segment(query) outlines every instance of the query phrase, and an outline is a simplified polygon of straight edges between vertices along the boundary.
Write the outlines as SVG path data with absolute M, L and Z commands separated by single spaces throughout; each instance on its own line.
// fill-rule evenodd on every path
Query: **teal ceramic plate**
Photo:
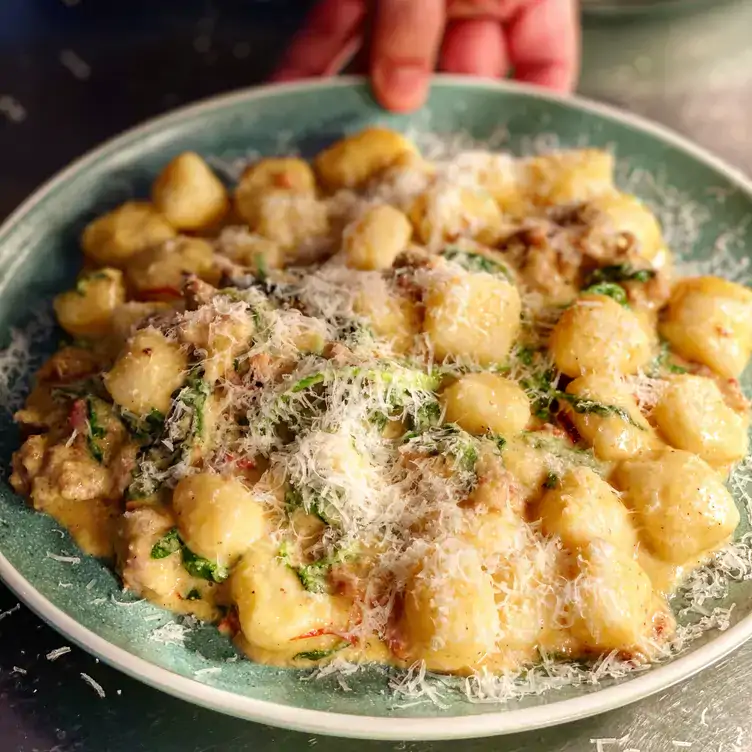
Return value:
M 752 187 L 744 178 L 679 137 L 623 113 L 577 99 L 570 100 L 509 84 L 438 76 L 425 110 L 412 116 L 389 116 L 376 107 L 363 80 L 350 79 L 262 88 L 216 98 L 162 117 L 111 141 L 77 162 L 43 187 L 0 227 L 0 331 L 12 347 L 0 356 L 0 402 L 6 403 L 0 419 L 0 455 L 5 466 L 19 441 L 9 413 L 27 388 L 29 374 L 52 349 L 56 335 L 50 324 L 51 295 L 71 283 L 80 260 L 76 237 L 88 219 L 133 195 L 145 195 L 158 168 L 179 151 L 191 149 L 231 164 L 245 155 L 297 149 L 308 156 L 344 133 L 377 121 L 413 131 L 424 144 L 431 132 L 462 148 L 484 145 L 526 152 L 541 146 L 596 146 L 613 148 L 621 163 L 621 182 L 657 207 L 674 252 L 710 265 L 721 263 L 738 275 L 744 269 L 744 249 L 752 246 L 752 228 L 744 224 L 752 211 Z M 440 706 L 429 702 L 409 703 L 389 690 L 390 674 L 370 668 L 346 678 L 305 681 L 306 673 L 260 666 L 237 657 L 233 648 L 215 629 L 182 623 L 163 611 L 123 594 L 115 577 L 100 562 L 82 556 L 51 518 L 33 513 L 3 484 L 0 488 L 0 575 L 21 599 L 68 638 L 128 674 L 186 700 L 244 718 L 311 732 L 384 739 L 429 739 L 483 736 L 552 725 L 615 708 L 660 690 L 715 662 L 752 635 L 752 582 L 734 583 L 724 599 L 704 605 L 732 608 L 727 629 L 708 631 L 679 656 L 646 671 L 600 683 L 573 686 L 500 704 L 469 703 L 458 691 L 442 690 Z

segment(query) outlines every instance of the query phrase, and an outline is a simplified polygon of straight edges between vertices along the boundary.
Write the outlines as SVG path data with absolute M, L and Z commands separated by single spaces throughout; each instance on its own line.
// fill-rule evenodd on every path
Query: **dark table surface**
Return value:
M 100 141 L 151 116 L 198 98 L 264 81 L 299 20 L 305 1 L 281 0 L 0 0 L 0 219 L 45 179 Z M 448 744 L 384 744 L 327 739 L 266 728 L 197 708 L 137 683 L 76 648 L 52 662 L 47 653 L 69 643 L 34 616 L 0 585 L 0 752 L 157 752 L 196 752 L 318 748 L 336 752 L 358 748 L 365 750 L 481 750 L 578 752 L 596 748 L 596 738 L 629 738 L 608 750 L 630 747 L 645 752 L 670 752 L 676 740 L 693 739 L 692 750 L 736 752 L 752 749 L 749 701 L 752 691 L 752 650 L 748 645 L 731 659 L 659 697 L 604 716 L 557 729 L 496 740 Z M 595 21 L 585 30 L 585 63 L 581 88 L 588 94 L 613 101 L 672 125 L 750 171 L 752 165 L 748 131 L 752 121 L 751 0 L 737 0 L 727 12 L 714 3 L 686 18 L 616 19 Z M 107 693 L 103 700 L 80 677 L 88 673 Z

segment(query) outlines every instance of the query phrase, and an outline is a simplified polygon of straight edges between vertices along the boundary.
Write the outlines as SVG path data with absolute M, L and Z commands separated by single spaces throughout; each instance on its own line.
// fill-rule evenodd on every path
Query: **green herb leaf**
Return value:
M 197 600 L 201 600 L 202 597 L 198 589 L 194 588 L 190 590 L 186 597 L 186 600 L 193 601 Z
M 100 424 L 95 405 L 95 398 L 91 395 L 87 395 L 85 399 L 87 414 L 87 433 L 86 440 L 89 451 L 96 461 L 101 464 L 104 460 L 104 452 L 97 440 L 105 437 L 107 432 L 105 428 Z
M 497 447 L 501 452 L 508 441 L 505 438 L 497 434 L 490 433 L 487 434 L 487 438 L 495 443 Z
M 463 250 L 453 246 L 450 246 L 442 251 L 441 255 L 448 260 L 457 264 L 470 272 L 476 273 L 481 272 L 503 277 L 509 281 L 513 280 L 512 274 L 507 266 L 502 262 L 481 254 Z
M 268 276 L 268 266 L 266 256 L 260 252 L 254 255 L 254 264 L 256 275 L 261 282 L 265 281 Z
M 352 548 L 338 550 L 331 555 L 306 564 L 294 564 L 290 551 L 288 542 L 284 540 L 279 549 L 278 554 L 285 565 L 297 575 L 302 585 L 307 591 L 315 593 L 326 593 L 330 592 L 329 574 L 332 566 L 352 560 L 356 555 L 356 549 Z
M 294 655 L 292 660 L 301 660 L 318 661 L 330 657 L 349 645 L 348 641 L 342 641 L 339 645 L 331 649 L 326 649 L 306 651 L 301 652 Z
M 107 279 L 108 275 L 102 271 L 97 271 L 83 276 L 76 281 L 75 292 L 82 297 L 85 296 L 88 283 L 94 280 Z
M 532 366 L 536 350 L 530 347 L 523 346 L 515 349 L 513 355 L 520 362 L 524 365 L 528 366 Z
M 325 559 L 322 559 L 315 562 L 295 568 L 295 571 L 302 585 L 307 591 L 315 593 L 327 593 L 329 589 L 328 575 L 332 564 Z
M 586 286 L 591 286 L 599 283 L 608 282 L 612 282 L 633 281 L 643 283 L 647 282 L 656 276 L 656 271 L 652 269 L 636 269 L 630 264 L 619 264 L 606 266 L 595 270 L 590 274 Z
M 120 415 L 122 419 L 132 436 L 140 441 L 153 441 L 163 432 L 165 417 L 161 411 L 152 408 L 148 414 L 142 418 L 122 408 Z
M 628 299 L 625 291 L 620 285 L 610 282 L 602 282 L 590 286 L 582 290 L 582 294 L 596 294 L 610 297 L 622 306 L 628 307 Z
M 669 343 L 663 339 L 660 344 L 660 348 L 658 354 L 651 362 L 646 369 L 647 374 L 653 378 L 660 376 L 662 371 L 667 371 L 674 374 L 683 374 L 688 372 L 688 369 L 675 364 L 670 361 L 672 355 Z
M 429 429 L 438 425 L 441 418 L 441 407 L 438 401 L 431 400 L 424 403 L 419 407 L 414 415 L 409 416 L 410 428 L 419 434 Z
M 292 513 L 297 509 L 301 508 L 316 516 L 324 523 L 332 526 L 336 525 L 335 513 L 331 506 L 322 495 L 309 489 L 305 499 L 303 494 L 300 490 L 289 486 L 285 493 L 285 503 L 288 515 Z
M 454 458 L 456 467 L 461 470 L 468 471 L 473 471 L 478 457 L 476 443 L 472 436 L 455 424 L 445 424 L 444 426 L 431 428 L 420 434 L 413 432 L 406 434 L 404 441 L 410 444 L 415 451 L 431 456 L 450 456 Z
M 325 382 L 327 376 L 323 373 L 315 373 L 298 381 L 289 391 L 293 393 L 297 393 L 317 384 Z
M 559 483 L 559 476 L 553 472 L 549 472 L 543 484 L 545 488 L 549 489 L 553 489 L 557 487 Z
M 196 577 L 220 583 L 228 578 L 230 573 L 228 568 L 210 560 L 199 556 L 183 545 L 182 550 L 182 564 L 189 574 Z
M 562 392 L 557 393 L 558 398 L 567 402 L 571 405 L 575 412 L 582 414 L 594 414 L 603 417 L 610 417 L 615 416 L 636 427 L 641 430 L 645 430 L 643 426 L 636 422 L 625 409 L 614 405 L 605 404 L 594 400 Z
M 200 375 L 192 375 L 188 380 L 185 387 L 180 390 L 177 396 L 176 400 L 191 408 L 193 413 L 191 421 L 189 441 L 203 435 L 204 429 L 204 410 L 207 400 L 211 393 L 211 388 L 208 382 L 203 379 Z
M 557 394 L 556 390 L 553 385 L 556 375 L 555 369 L 547 369 L 520 381 L 520 384 L 527 394 L 531 402 L 531 412 L 539 419 L 545 422 L 550 421 L 553 402 L 555 401 Z
M 151 558 L 156 559 L 162 559 L 180 550 L 182 544 L 179 535 L 178 530 L 175 526 L 159 540 L 153 546 L 151 550 Z

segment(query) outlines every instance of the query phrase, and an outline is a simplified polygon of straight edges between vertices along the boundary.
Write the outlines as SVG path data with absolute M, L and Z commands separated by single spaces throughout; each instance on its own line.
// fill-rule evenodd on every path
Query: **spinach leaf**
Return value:
M 438 425 L 441 417 L 441 407 L 438 401 L 434 400 L 430 400 L 423 403 L 417 410 L 414 415 L 409 415 L 409 423 L 411 430 L 417 433 L 421 433 L 429 429 Z
M 670 362 L 671 355 L 672 355 L 668 341 L 661 340 L 659 351 L 655 358 L 651 361 L 646 370 L 649 376 L 653 378 L 660 376 L 662 371 L 667 371 L 674 374 L 683 374 L 688 372 L 688 369 Z
M 104 452 L 102 447 L 96 440 L 106 437 L 106 428 L 100 424 L 95 404 L 95 398 L 91 395 L 86 395 L 85 401 L 87 416 L 87 431 L 86 440 L 89 451 L 96 461 L 100 463 L 104 463 Z
M 162 559 L 180 550 L 182 543 L 178 533 L 178 529 L 174 527 L 154 544 L 151 550 L 151 558 L 156 559 Z
M 304 378 L 295 383 L 290 390 L 293 393 L 297 393 L 318 384 L 326 382 L 326 374 L 322 373 L 315 373 Z
M 586 286 L 590 286 L 605 282 L 614 282 L 633 281 L 643 283 L 647 282 L 656 276 L 656 271 L 652 269 L 636 269 L 630 264 L 626 263 L 624 264 L 610 265 L 595 270 L 589 275 Z
M 523 346 L 522 347 L 518 347 L 513 351 L 513 355 L 521 364 L 528 366 L 532 366 L 536 350 L 531 347 Z
M 306 591 L 316 593 L 326 593 L 330 592 L 329 574 L 332 566 L 350 561 L 357 554 L 354 548 L 337 550 L 331 555 L 306 564 L 294 564 L 288 544 L 285 540 L 280 547 L 278 554 L 285 565 L 295 573 Z
M 262 282 L 265 282 L 268 276 L 268 263 L 265 255 L 261 253 L 257 253 L 254 257 L 254 265 L 257 278 Z
M 527 394 L 531 402 L 531 411 L 534 416 L 543 421 L 548 422 L 551 418 L 552 406 L 557 396 L 557 392 L 553 383 L 556 377 L 555 369 L 548 369 L 534 374 L 527 378 L 520 380 L 520 384 Z
M 211 393 L 211 388 L 208 382 L 203 379 L 201 375 L 192 375 L 188 380 L 186 386 L 182 388 L 178 394 L 176 399 L 193 410 L 193 414 L 191 422 L 191 438 L 203 435 L 204 427 L 204 410 L 207 399 Z
M 507 442 L 505 438 L 497 434 L 490 433 L 487 434 L 487 438 L 495 443 L 497 447 L 500 451 L 503 449 Z
M 176 527 L 167 532 L 151 549 L 151 558 L 162 559 L 174 553 L 181 552 L 182 565 L 192 576 L 220 583 L 227 579 L 229 572 L 228 568 L 199 556 L 191 551 L 183 542 Z M 188 599 L 195 599 L 190 596 L 194 591 L 188 594 Z M 196 591 L 198 598 L 200 594 Z
M 318 661 L 330 657 L 349 645 L 348 641 L 342 641 L 339 645 L 331 649 L 305 651 L 298 653 L 293 656 L 293 660 L 303 660 Z
M 549 489 L 553 489 L 557 487 L 559 483 L 560 478 L 557 474 L 553 472 L 549 472 L 543 484 L 545 488 Z
M 328 525 L 334 526 L 336 523 L 335 512 L 331 505 L 326 500 L 323 494 L 309 489 L 305 496 L 299 489 L 289 486 L 285 493 L 285 504 L 288 514 L 290 514 L 300 507 L 307 512 L 316 516 L 323 522 Z
M 482 254 L 463 250 L 454 246 L 450 246 L 442 251 L 441 255 L 446 259 L 457 264 L 466 270 L 474 273 L 481 272 L 503 277 L 509 281 L 513 281 L 513 277 L 508 267 L 502 262 L 491 258 Z
M 163 433 L 165 417 L 162 412 L 153 407 L 148 414 L 142 418 L 124 409 L 121 409 L 121 417 L 126 426 L 133 437 L 140 441 L 153 441 Z
M 410 444 L 415 451 L 431 456 L 450 456 L 454 458 L 456 467 L 462 470 L 469 471 L 474 470 L 478 455 L 476 444 L 472 436 L 455 424 L 445 424 L 444 426 L 431 428 L 421 434 L 410 432 L 404 438 L 405 442 Z
M 324 593 L 328 592 L 329 586 L 328 575 L 331 568 L 331 563 L 325 559 L 321 559 L 310 564 L 302 565 L 294 569 L 302 585 L 307 591 L 315 593 Z
M 636 422 L 627 411 L 623 408 L 613 405 L 606 404 L 587 398 L 562 392 L 557 393 L 558 398 L 567 402 L 571 405 L 575 412 L 582 414 L 594 414 L 603 417 L 608 417 L 615 416 L 636 427 L 641 430 L 645 430 L 643 426 Z
M 617 284 L 610 282 L 599 282 L 580 291 L 584 294 L 594 294 L 608 296 L 624 307 L 628 307 L 628 300 L 624 288 Z
M 228 578 L 230 573 L 228 568 L 217 563 L 201 557 L 194 553 L 183 544 L 182 551 L 182 562 L 183 566 L 192 576 L 220 583 Z

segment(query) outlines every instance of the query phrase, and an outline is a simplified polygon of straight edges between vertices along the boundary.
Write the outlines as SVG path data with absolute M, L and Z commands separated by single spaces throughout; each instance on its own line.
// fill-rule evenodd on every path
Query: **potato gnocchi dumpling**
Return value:
M 265 529 L 263 509 L 250 492 L 239 480 L 214 474 L 200 473 L 182 478 L 173 491 L 172 504 L 183 541 L 194 552 L 205 558 L 213 560 L 224 566 L 232 564 L 260 538 L 264 535 Z
M 679 280 L 674 287 L 661 324 L 661 333 L 678 353 L 689 360 L 704 364 L 725 378 L 737 378 L 743 370 L 752 351 L 752 290 L 736 283 L 716 277 L 699 277 Z
M 418 238 L 425 244 L 431 246 L 439 245 L 455 240 L 459 237 L 470 237 L 482 243 L 491 245 L 502 236 L 503 219 L 500 209 L 491 194 L 483 190 L 439 184 L 418 196 L 410 208 L 409 215 Z
M 177 235 L 176 230 L 151 203 L 133 201 L 126 203 L 93 221 L 85 228 L 81 240 L 82 250 L 91 261 L 100 266 L 112 266 L 121 268 L 134 256 Z
M 360 219 L 346 228 L 344 236 L 344 251 L 348 267 L 365 271 L 390 268 L 398 254 L 406 248 L 412 234 L 412 228 L 404 214 L 390 205 L 384 204 L 368 209 Z
M 365 318 L 373 332 L 390 344 L 396 353 L 407 353 L 413 346 L 416 337 L 421 331 L 422 317 L 416 303 L 409 297 L 390 288 L 382 277 L 375 280 L 371 280 L 356 295 L 353 308 L 356 314 Z
M 104 337 L 110 329 L 113 316 L 118 307 L 125 302 L 126 293 L 122 273 L 116 269 L 102 269 L 95 272 L 82 275 L 77 282 L 74 289 L 56 296 L 54 303 L 55 313 L 60 324 L 68 333 L 76 337 Z
M 661 228 L 655 216 L 637 197 L 613 191 L 605 193 L 591 198 L 588 203 L 589 208 L 600 215 L 596 220 L 598 230 L 622 234 L 630 241 L 636 244 L 636 254 L 650 263 L 653 268 L 661 268 L 668 262 L 669 256 L 663 240 Z
M 521 303 L 517 289 L 505 280 L 482 273 L 438 280 L 429 287 L 424 302 L 425 309 L 424 330 L 433 348 L 436 358 L 440 360 L 449 357 L 476 361 L 482 365 L 504 362 L 520 328 Z
M 55 518 L 86 553 L 110 559 L 127 590 L 164 608 L 215 623 L 253 661 L 297 669 L 365 662 L 468 676 L 481 687 L 504 686 L 542 660 L 594 662 L 599 673 L 664 657 L 674 647 L 673 588 L 732 540 L 741 518 L 726 478 L 748 450 L 749 405 L 737 380 L 752 350 L 752 290 L 716 277 L 678 279 L 658 219 L 639 198 L 616 190 L 611 154 L 590 148 L 524 158 L 475 150 L 432 162 L 404 134 L 377 126 L 342 139 L 311 160 L 283 155 L 256 159 L 229 188 L 193 151 L 175 155 L 156 177 L 148 200 L 131 200 L 89 223 L 81 239 L 85 263 L 75 287 L 54 298 L 56 318 L 76 343 L 62 347 L 40 369 L 25 406 L 15 414 L 25 440 L 12 459 L 11 484 L 34 508 Z
M 400 134 L 385 128 L 373 127 L 342 139 L 318 155 L 314 161 L 315 170 L 324 187 L 331 191 L 343 188 L 359 188 L 380 172 L 393 164 L 402 157 L 415 151 L 415 146 Z
M 237 605 L 239 622 L 243 638 L 252 648 L 277 653 L 288 660 L 301 653 L 329 648 L 338 643 L 337 637 L 326 632 L 346 629 L 349 619 L 350 604 L 345 597 L 307 591 L 293 570 L 280 560 L 273 546 L 263 543 L 250 549 L 232 574 L 231 589 L 233 602 Z
M 720 475 L 697 455 L 681 450 L 667 449 L 623 462 L 616 470 L 614 480 L 627 506 L 634 510 L 642 538 L 655 555 L 667 562 L 680 565 L 692 564 L 697 557 L 714 550 L 731 536 L 739 523 L 739 513 Z
M 137 295 L 153 299 L 174 299 L 179 292 L 187 276 L 194 274 L 209 281 L 218 281 L 218 275 L 214 265 L 215 255 L 211 244 L 200 238 L 181 237 L 143 252 L 129 261 L 126 270 L 127 279 Z
M 630 554 L 633 550 L 638 540 L 628 511 L 621 502 L 617 492 L 605 481 L 589 468 L 579 467 L 568 471 L 543 497 L 540 503 L 539 512 L 543 532 L 548 535 L 558 535 L 567 548 L 581 551 L 594 541 L 601 540 Z
M 184 152 L 169 162 L 154 182 L 152 189 L 152 197 L 154 205 L 174 228 L 183 231 L 200 231 L 217 224 L 229 210 L 229 199 L 225 187 L 202 158 L 194 152 Z
M 453 555 L 436 553 L 425 561 L 423 567 L 409 582 L 406 590 L 404 616 L 405 632 L 411 646 L 412 658 L 425 661 L 429 670 L 464 672 L 482 663 L 486 655 L 494 650 L 499 624 L 499 617 L 495 600 L 493 582 L 489 574 L 483 570 L 475 549 L 461 549 Z
M 483 372 L 467 374 L 444 391 L 441 397 L 447 421 L 458 425 L 470 433 L 479 434 L 491 433 L 510 438 L 522 431 L 530 419 L 530 408 L 528 399 L 522 388 L 515 382 L 492 373 Z
M 596 457 L 607 461 L 624 459 L 647 450 L 658 448 L 661 443 L 652 427 L 641 412 L 628 384 L 613 375 L 593 373 L 575 379 L 567 385 L 566 392 L 572 401 L 563 400 L 563 409 L 584 441 L 592 447 Z
M 586 646 L 599 651 L 621 650 L 628 646 L 637 652 L 649 651 L 649 642 L 654 638 L 655 622 L 663 619 L 662 608 L 654 593 L 649 577 L 636 561 L 616 547 L 602 540 L 595 540 L 584 549 L 578 560 L 580 573 L 574 584 L 577 594 L 578 610 L 575 615 L 573 632 Z
M 291 195 L 314 196 L 316 188 L 315 178 L 310 167 L 305 161 L 294 158 L 272 158 L 261 160 L 247 168 L 243 173 L 235 190 L 234 198 L 236 212 L 252 227 L 257 226 L 261 219 L 264 197 L 270 195 Z
M 531 158 L 522 162 L 522 181 L 535 202 L 544 205 L 568 204 L 573 202 L 584 201 L 611 191 L 613 187 L 614 160 L 610 153 L 593 149 L 563 152 Z
M 712 379 L 686 374 L 671 377 L 661 392 L 652 414 L 657 426 L 672 446 L 692 452 L 712 465 L 720 466 L 740 460 L 748 453 L 748 415 L 741 415 L 727 405 L 718 386 Z
M 591 373 L 633 374 L 646 365 L 653 356 L 652 342 L 643 322 L 636 314 L 610 297 L 599 294 L 589 294 L 581 297 L 570 307 L 565 310 L 552 332 L 549 345 L 556 365 L 566 376 L 575 377 Z
M 104 384 L 115 402 L 138 416 L 146 416 L 152 409 L 166 414 L 171 406 L 172 394 L 185 380 L 188 361 L 187 355 L 178 344 L 166 338 L 164 334 L 152 327 L 136 332 L 104 378 Z

